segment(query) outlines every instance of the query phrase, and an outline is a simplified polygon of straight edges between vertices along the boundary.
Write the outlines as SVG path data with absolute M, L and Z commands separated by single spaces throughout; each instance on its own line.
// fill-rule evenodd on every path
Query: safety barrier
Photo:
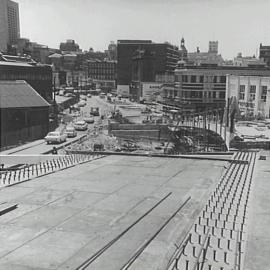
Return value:
M 93 153 L 91 154 L 75 154 L 59 156 L 55 156 L 55 158 L 41 162 L 37 164 L 26 164 L 18 168 L 12 169 L 8 169 L 2 168 L 0 174 L 0 187 L 10 186 L 39 177 L 61 170 L 69 168 L 74 166 L 80 164 L 87 162 L 104 157 L 104 155 Z

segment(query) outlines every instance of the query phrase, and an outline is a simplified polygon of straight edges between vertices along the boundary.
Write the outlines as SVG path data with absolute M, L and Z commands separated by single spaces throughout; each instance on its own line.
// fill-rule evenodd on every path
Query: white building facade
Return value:
M 270 118 L 270 77 L 254 76 L 245 76 L 227 75 L 226 86 L 226 100 L 232 97 L 236 97 L 238 101 L 240 111 L 242 116 L 249 116 Z

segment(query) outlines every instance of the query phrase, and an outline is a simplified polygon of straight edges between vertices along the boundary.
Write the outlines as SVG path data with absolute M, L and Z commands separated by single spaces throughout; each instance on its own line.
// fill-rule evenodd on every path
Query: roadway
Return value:
M 64 147 L 76 141 L 86 135 L 89 131 L 94 130 L 94 125 L 103 124 L 97 120 L 101 117 L 95 117 L 95 124 L 88 124 L 88 131 L 78 131 L 76 138 L 67 138 L 67 141 L 64 143 L 52 145 L 47 145 L 47 143 L 42 139 L 31 142 L 18 147 L 13 148 L 5 151 L 0 152 L 0 155 L 37 155 L 46 153 L 52 150 L 53 146 L 60 148 Z M 69 109 L 65 110 L 65 114 L 64 119 L 68 119 L 68 123 L 62 124 L 56 129 L 64 129 L 66 124 L 70 124 L 70 118 L 74 122 L 81 119 L 86 116 L 89 116 L 90 108 L 93 107 L 100 107 L 100 114 L 103 115 L 109 113 L 110 109 L 113 109 L 113 106 L 102 100 L 98 97 L 95 96 L 91 98 L 87 98 L 86 105 L 87 106 L 81 107 L 81 115 L 77 117 L 72 117 L 70 113 L 69 114 Z

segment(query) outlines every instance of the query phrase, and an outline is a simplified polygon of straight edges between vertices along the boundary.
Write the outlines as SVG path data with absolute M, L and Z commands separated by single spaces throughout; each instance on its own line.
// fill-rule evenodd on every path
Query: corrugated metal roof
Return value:
M 14 108 L 37 107 L 47 107 L 51 105 L 42 97 L 28 84 L 24 81 L 0 81 L 0 108 Z

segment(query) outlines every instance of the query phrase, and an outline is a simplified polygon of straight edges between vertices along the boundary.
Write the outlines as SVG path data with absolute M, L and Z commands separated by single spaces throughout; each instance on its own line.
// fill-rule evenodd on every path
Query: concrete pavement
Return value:
M 175 249 L 175 240 L 183 234 L 197 216 L 209 193 L 221 175 L 227 162 L 217 161 L 140 157 L 111 156 L 87 163 L 31 181 L 0 190 L 1 203 L 18 203 L 18 208 L 0 217 L 0 241 L 5 244 L 0 246 L 0 269 L 75 269 L 82 263 L 111 240 L 116 237 L 166 195 L 172 192 L 164 201 L 145 217 L 86 269 L 103 269 L 118 270 L 130 257 L 168 218 L 183 202 L 190 195 L 191 199 L 182 211 L 172 220 L 154 243 L 156 252 L 152 254 L 153 267 L 144 264 L 141 269 L 157 269 L 160 264 L 166 262 Z

